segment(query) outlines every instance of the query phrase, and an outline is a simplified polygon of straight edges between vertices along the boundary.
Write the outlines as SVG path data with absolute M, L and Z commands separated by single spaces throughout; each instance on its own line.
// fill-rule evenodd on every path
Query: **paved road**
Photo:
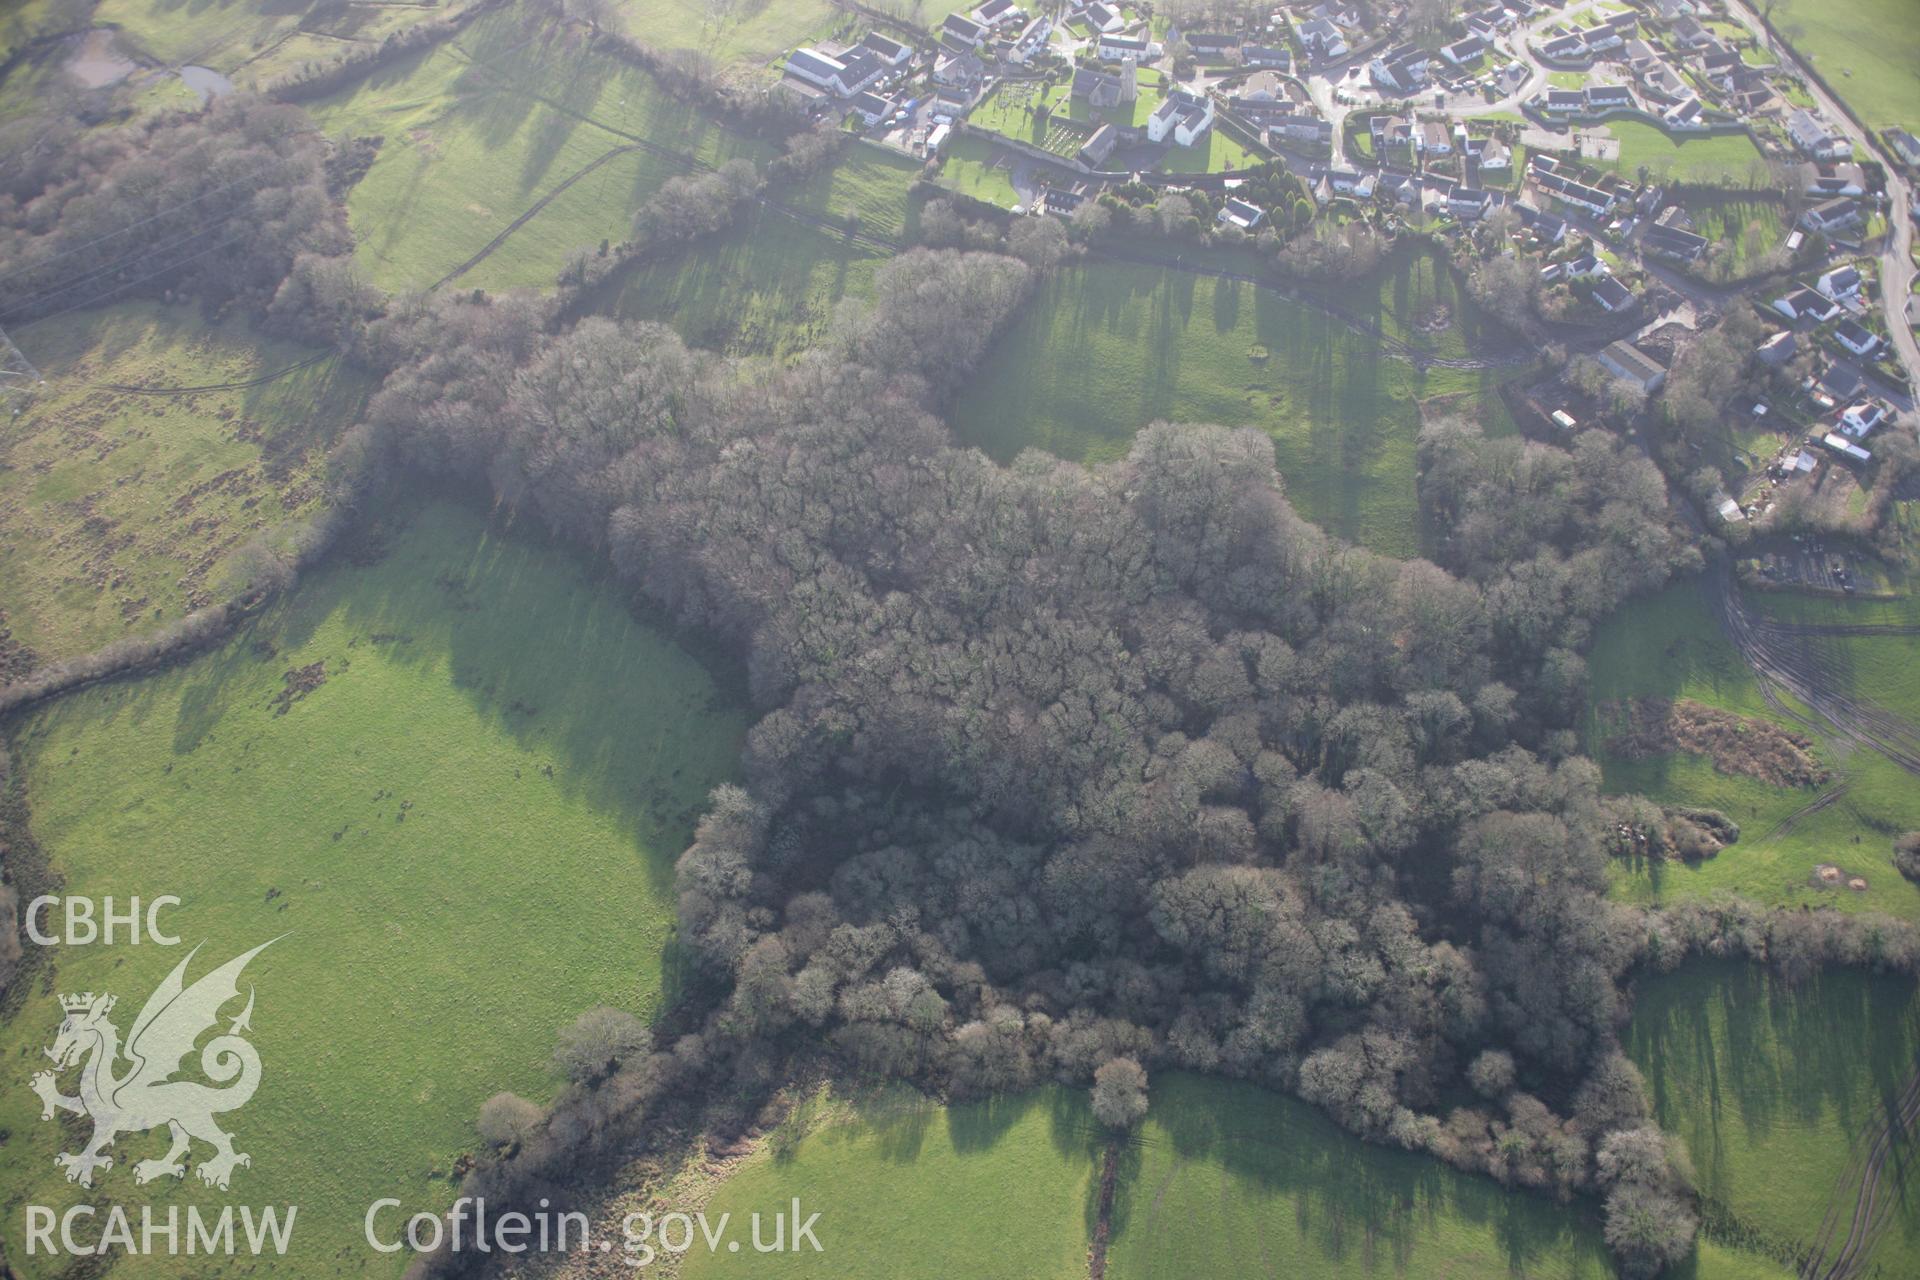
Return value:
M 1905 178 L 1889 163 L 1884 165 L 1890 206 L 1887 211 L 1889 229 L 1881 264 L 1881 288 L 1887 323 L 1896 352 L 1911 387 L 1920 392 L 1920 347 L 1906 318 L 1906 307 L 1916 272 L 1912 261 L 1913 225 L 1910 213 L 1912 192 Z M 1857 160 L 1881 154 L 1874 141 L 1807 72 L 1806 62 L 1789 46 L 1774 40 L 1749 6 L 1740 0 L 1728 0 L 1729 13 L 1749 29 L 1761 46 L 1772 51 L 1782 64 L 1801 71 L 1808 91 L 1828 121 L 1851 140 Z

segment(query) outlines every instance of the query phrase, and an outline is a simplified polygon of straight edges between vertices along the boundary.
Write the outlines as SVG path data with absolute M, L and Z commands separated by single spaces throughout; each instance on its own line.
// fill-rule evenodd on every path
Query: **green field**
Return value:
M 1830 905 L 1849 910 L 1873 909 L 1920 921 L 1920 888 L 1903 879 L 1890 863 L 1891 838 L 1902 830 L 1920 829 L 1920 788 L 1909 773 L 1874 752 L 1840 753 L 1823 744 L 1818 751 L 1848 789 L 1839 801 L 1775 835 L 1773 830 L 1820 795 L 1820 789 L 1773 787 L 1754 779 L 1720 773 L 1704 758 L 1681 754 L 1633 762 L 1598 755 L 1609 791 L 1642 793 L 1661 802 L 1719 808 L 1742 825 L 1741 841 L 1697 865 L 1614 863 L 1615 892 L 1632 901 L 1672 901 L 1732 891 L 1769 905 Z M 1692 699 L 1744 715 L 1769 718 L 1798 733 L 1809 731 L 1768 706 L 1753 675 L 1728 643 L 1697 582 L 1684 582 L 1628 605 L 1599 628 L 1590 657 L 1591 695 L 1596 702 L 1640 696 Z M 1853 659 L 1836 670 L 1854 675 L 1848 691 L 1920 720 L 1920 666 L 1912 637 L 1875 636 L 1821 640 Z M 1760 593 L 1749 604 L 1792 620 L 1846 621 L 1845 603 Z M 1814 887 L 1815 866 L 1830 862 L 1869 881 L 1865 893 Z
M 943 148 L 939 180 L 943 186 L 1001 209 L 1009 209 L 1021 201 L 1013 186 L 1005 155 L 994 145 L 976 137 L 956 137 Z
M 852 21 L 828 0 L 766 0 L 742 5 L 717 5 L 704 0 L 616 0 L 612 7 L 618 25 L 643 43 L 663 51 L 687 51 L 707 57 L 737 73 L 752 67 L 770 67 L 791 49 Z
M 1495 375 L 1434 369 L 1424 374 L 1382 351 L 1380 339 L 1357 332 L 1324 311 L 1271 290 L 1165 267 L 1100 263 L 1060 273 L 1028 304 L 964 391 L 952 414 L 957 436 L 1004 460 L 1031 446 L 1077 461 L 1121 457 L 1136 430 L 1156 420 L 1255 425 L 1272 434 L 1291 497 L 1307 516 L 1333 532 L 1394 554 L 1415 554 L 1421 542 L 1413 463 L 1421 398 L 1490 392 Z M 1478 322 L 1433 258 L 1406 255 L 1376 282 L 1337 292 L 1340 307 L 1438 354 L 1462 354 Z M 1433 334 L 1417 327 L 1444 307 L 1455 323 Z M 1236 270 L 1258 270 L 1249 259 L 1235 258 Z
M 699 162 L 713 165 L 733 157 L 764 158 L 766 146 L 725 131 L 694 108 L 671 100 L 649 75 L 584 49 L 582 38 L 545 24 L 541 12 L 508 9 L 480 18 L 456 40 L 395 64 L 309 107 L 317 122 L 328 132 L 385 138 L 377 159 L 347 199 L 360 259 L 376 282 L 389 290 L 425 289 L 477 253 L 544 197 L 553 199 L 459 280 L 460 288 L 550 287 L 571 252 L 626 238 L 635 211 L 663 181 Z M 561 184 L 602 162 L 563 190 Z M 663 147 L 676 154 L 659 155 L 644 146 Z
M 203 65 L 228 76 L 242 87 L 251 87 L 298 69 L 304 62 L 328 62 L 346 53 L 375 47 L 385 38 L 424 19 L 438 17 L 456 7 L 409 3 L 366 3 L 327 7 L 260 3 L 255 0 L 100 0 L 91 15 L 94 25 L 117 27 L 119 43 L 130 51 L 162 66 Z
M 1739 1238 L 1752 1251 L 1755 1235 L 1791 1253 L 1805 1252 L 1831 1205 L 1839 1211 L 1838 1239 L 1844 1239 L 1861 1182 L 1861 1168 L 1848 1165 L 1887 1118 L 1886 1105 L 1910 1080 L 1920 1059 L 1920 1001 L 1911 982 L 1835 969 L 1793 990 L 1757 967 L 1727 962 L 1698 962 L 1670 975 L 1641 979 L 1624 1044 L 1646 1077 L 1656 1117 L 1664 1129 L 1686 1141 L 1708 1209 L 1709 1239 Z M 1920 1274 L 1920 1184 L 1913 1166 L 1920 1149 L 1911 1133 L 1891 1150 L 1876 1202 L 1890 1210 L 1878 1242 L 1854 1275 L 1892 1277 Z
M 1761 164 L 1762 156 L 1751 137 L 1744 133 L 1677 139 L 1653 124 L 1632 120 L 1613 120 L 1604 127 L 1620 142 L 1618 158 L 1613 162 L 1590 161 L 1598 167 L 1613 169 L 1626 176 L 1634 176 L 1643 164 L 1653 176 L 1712 185 L 1742 185 L 1752 178 L 1761 189 L 1770 183 Z
M 603 1001 L 645 1015 L 661 1003 L 673 917 L 671 870 L 710 787 L 733 771 L 745 718 L 699 665 L 663 633 L 635 622 L 620 593 L 587 579 L 575 559 L 448 506 L 431 506 L 384 544 L 357 549 L 266 613 L 223 648 L 177 671 L 68 696 L 13 728 L 38 843 L 69 894 L 183 898 L 170 922 L 187 943 L 207 942 L 194 973 L 283 934 L 246 972 L 259 997 L 251 1026 L 266 1069 L 258 1097 L 227 1120 L 254 1165 L 236 1172 L 233 1197 L 203 1194 L 196 1180 L 151 1191 L 154 1203 L 299 1204 L 296 1246 L 287 1269 L 302 1275 L 399 1274 L 401 1263 L 364 1246 L 360 1219 L 373 1199 L 392 1195 L 423 1209 L 446 1205 L 479 1102 L 501 1088 L 545 1098 L 557 1083 L 546 1063 L 558 1028 Z M 7 1078 L 24 1083 L 59 1022 L 53 991 L 111 990 L 121 998 L 121 1028 L 181 953 L 151 946 L 63 949 L 0 1037 Z M 62 1206 L 85 1194 L 62 1181 L 52 1157 L 77 1139 L 40 1120 L 38 1101 L 22 1086 L 0 1091 L 0 1128 L 10 1135 L 0 1171 L 0 1217 L 11 1234 L 26 1202 Z M 132 1197 L 131 1159 L 160 1153 L 165 1135 L 125 1137 L 94 1196 Z M 324 684 L 289 699 L 287 674 L 324 662 Z M 141 1265 L 137 1274 L 207 1274 L 199 1260 Z M 50 1274 L 10 1248 L 22 1275 Z
M 734 354 L 790 355 L 810 346 L 828 333 L 837 301 L 869 294 L 874 272 L 885 255 L 763 207 L 730 231 L 666 258 L 625 270 L 606 308 L 625 318 L 668 322 L 691 344 Z
M 1774 24 L 1846 102 L 1874 130 L 1895 125 L 1912 129 L 1920 125 L 1920 32 L 1910 0 L 1784 0 L 1773 14 Z
M 1155 1079 L 1149 1115 L 1126 1159 L 1115 1206 L 1108 1274 L 1114 1280 L 1171 1280 L 1191 1276 L 1268 1275 L 1329 1278 L 1371 1274 L 1421 1276 L 1604 1277 L 1611 1273 L 1590 1211 L 1561 1208 L 1545 1197 L 1507 1191 L 1491 1180 L 1463 1174 L 1422 1155 L 1365 1144 L 1304 1103 L 1240 1083 L 1176 1074 Z
M 989 1101 L 945 1107 L 897 1091 L 849 1108 L 820 1125 L 783 1155 L 764 1147 L 715 1193 L 704 1209 L 710 1221 L 729 1212 L 742 1233 L 750 1213 L 782 1210 L 797 1196 L 805 1214 L 818 1212 L 821 1253 L 710 1253 L 698 1246 L 684 1260 L 687 1280 L 711 1277 L 800 1276 L 887 1280 L 1073 1280 L 1087 1276 L 1086 1253 L 1096 1199 L 1101 1140 L 1095 1133 L 1084 1092 L 1054 1087 Z
M 164 388 L 239 383 L 279 372 L 321 353 L 284 342 L 260 339 L 237 319 L 209 328 L 194 307 L 136 303 L 54 319 L 18 333 L 18 341 L 48 381 L 0 442 L 0 602 L 15 640 L 47 658 L 70 657 L 181 615 L 217 587 L 221 555 L 257 531 L 311 511 L 321 494 L 319 471 L 330 439 L 357 418 L 369 389 L 365 379 L 331 357 L 256 387 L 178 395 L 136 394 L 102 385 Z
M 919 166 L 873 147 L 856 146 L 845 161 L 797 188 L 776 193 L 781 208 L 758 206 L 729 231 L 623 271 L 603 308 L 630 319 L 652 319 L 672 324 L 691 344 L 734 354 L 788 356 L 821 340 L 830 328 L 835 307 L 843 298 L 868 296 L 875 269 L 890 255 L 886 250 L 853 238 L 854 233 L 891 240 L 906 238 L 917 224 L 920 200 L 908 191 Z M 847 232 L 809 222 L 817 215 L 847 223 Z

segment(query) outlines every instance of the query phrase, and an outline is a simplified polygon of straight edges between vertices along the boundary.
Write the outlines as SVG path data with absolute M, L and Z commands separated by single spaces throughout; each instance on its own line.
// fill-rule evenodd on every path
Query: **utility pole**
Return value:
M 0 326 L 0 405 L 10 406 L 10 414 L 18 414 L 20 406 L 13 402 L 30 397 L 33 388 L 44 383 L 43 377 L 13 342 L 4 329 Z

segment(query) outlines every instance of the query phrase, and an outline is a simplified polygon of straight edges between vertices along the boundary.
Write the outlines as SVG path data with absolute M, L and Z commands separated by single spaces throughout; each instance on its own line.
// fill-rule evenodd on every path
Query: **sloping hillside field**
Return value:
M 619 594 L 585 578 L 573 559 L 452 507 L 431 506 L 312 579 L 214 653 L 156 678 L 89 689 L 13 727 L 44 870 L 69 895 L 182 899 L 164 921 L 188 946 L 205 942 L 191 976 L 275 938 L 244 974 L 258 995 L 251 1022 L 264 1068 L 257 1097 L 225 1122 L 254 1163 L 234 1174 L 248 1204 L 298 1204 L 297 1248 L 286 1275 L 399 1274 L 400 1264 L 365 1247 L 360 1218 L 383 1195 L 434 1210 L 448 1204 L 480 1102 L 502 1088 L 545 1099 L 558 1083 L 547 1062 L 558 1029 L 597 1003 L 644 1015 L 658 1008 L 672 968 L 670 872 L 707 790 L 735 767 L 744 717 L 710 674 L 665 634 L 634 622 Z M 53 1040 L 60 1012 L 50 992 L 115 991 L 124 1027 L 185 948 L 61 947 L 0 1039 L 6 1075 L 25 1081 Z M 89 1195 L 62 1180 L 53 1155 L 76 1148 L 85 1128 L 40 1122 L 37 1098 L 12 1086 L 0 1094 L 0 1202 L 11 1225 L 28 1202 L 63 1207 Z M 233 1199 L 188 1180 L 159 1185 L 157 1203 L 219 1205 Z M 162 1152 L 165 1133 L 124 1136 L 115 1151 L 123 1165 Z M 205 1259 L 139 1260 L 140 1274 L 207 1275 Z M 14 1254 L 27 1276 L 59 1273 Z M 118 1168 L 91 1195 L 120 1191 Z

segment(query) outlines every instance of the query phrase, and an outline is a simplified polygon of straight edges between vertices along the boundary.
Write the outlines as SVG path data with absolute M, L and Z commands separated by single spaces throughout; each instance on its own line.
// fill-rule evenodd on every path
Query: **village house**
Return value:
M 1857 204 L 1851 199 L 1837 198 L 1823 202 L 1808 209 L 1802 214 L 1801 223 L 1809 230 L 1827 233 L 1861 222 L 1861 216 Z
M 785 65 L 786 72 L 801 80 L 841 97 L 849 97 L 865 86 L 851 84 L 848 65 L 839 59 L 811 48 L 802 47 L 794 50 L 787 58 Z
M 1418 134 L 1418 146 L 1422 155 L 1435 156 L 1446 156 L 1452 154 L 1453 149 L 1451 136 L 1444 122 L 1437 120 L 1426 120 L 1420 122 Z
M 1241 42 L 1240 37 L 1219 33 L 1196 33 L 1184 35 L 1185 43 L 1196 58 L 1209 61 L 1218 61 L 1225 58 L 1228 53 L 1238 47 Z
M 1488 40 L 1479 35 L 1471 35 L 1446 46 L 1441 50 L 1442 56 L 1451 64 L 1457 67 L 1468 67 L 1480 61 L 1489 48 Z
M 1341 29 L 1325 17 L 1316 17 L 1298 25 L 1296 35 L 1309 58 L 1321 61 L 1332 61 L 1346 56 L 1351 51 Z
M 1690 263 L 1698 260 L 1707 247 L 1707 240 L 1696 233 L 1668 225 L 1653 224 L 1646 227 L 1641 234 L 1641 244 L 1643 251 L 1684 263 Z
M 1798 351 L 1797 338 L 1792 330 L 1780 330 L 1761 342 L 1755 349 L 1756 358 L 1766 367 L 1779 368 L 1792 360 Z
M 1677 43 L 1688 49 L 1697 49 L 1714 42 L 1715 38 L 1709 30 L 1692 14 L 1685 14 L 1674 19 L 1670 25 L 1671 34 Z
M 1084 8 L 1082 16 L 1092 30 L 1100 34 L 1110 34 L 1118 32 L 1125 26 L 1124 20 L 1119 13 L 1105 4 L 1097 1 Z
M 957 13 L 950 13 L 945 20 L 940 31 L 941 38 L 950 48 L 978 50 L 986 44 L 992 35 L 987 27 L 964 15 Z
M 1665 379 L 1667 370 L 1636 346 L 1624 340 L 1618 340 L 1603 348 L 1597 357 L 1598 363 L 1617 378 L 1648 394 L 1658 389 Z
M 1546 94 L 1542 108 L 1547 113 L 1553 115 L 1573 115 L 1585 113 L 1586 108 L 1586 98 L 1583 90 L 1550 89 Z
M 1180 147 L 1191 147 L 1203 138 L 1213 123 L 1214 109 L 1211 99 L 1188 90 L 1172 89 L 1148 117 L 1146 127 L 1148 140 L 1157 143 L 1169 141 Z
M 1856 356 L 1871 357 L 1881 345 L 1881 338 L 1854 319 L 1849 317 L 1841 320 L 1834 330 L 1834 337 L 1837 343 Z
M 887 67 L 895 70 L 905 67 L 912 61 L 913 47 L 892 39 L 881 32 L 875 31 L 867 34 L 860 43 L 860 47 Z
M 1485 217 L 1491 209 L 1491 194 L 1484 189 L 1461 184 L 1448 192 L 1446 205 L 1449 215 L 1460 221 L 1476 221 Z
M 1672 107 L 1663 114 L 1662 119 L 1669 128 L 1675 130 L 1701 130 L 1707 127 L 1703 105 L 1697 97 L 1689 96 Z
M 1841 428 L 1844 434 L 1862 439 L 1889 417 L 1888 407 L 1881 402 L 1869 400 L 1857 400 L 1840 413 Z
M 1291 73 L 1293 60 L 1291 51 L 1287 48 L 1249 44 L 1241 46 L 1240 54 L 1242 63 L 1246 68 L 1275 70 L 1284 73 Z
M 1510 206 L 1523 226 L 1527 228 L 1538 241 L 1547 245 L 1557 245 L 1563 241 L 1568 227 L 1567 220 L 1559 215 L 1545 211 L 1525 202 L 1515 201 Z
M 1865 190 L 1865 173 L 1860 165 L 1848 162 L 1812 162 L 1801 166 L 1804 194 L 1824 198 L 1861 196 Z
M 1408 45 L 1402 45 L 1373 59 L 1368 67 L 1374 84 L 1385 91 L 1402 95 L 1410 95 L 1423 89 L 1429 82 L 1430 58 L 1425 52 Z
M 1618 314 L 1634 306 L 1637 300 L 1634 294 L 1618 280 L 1609 275 L 1596 280 L 1591 292 L 1592 300 L 1609 314 Z
M 1815 286 L 1821 294 L 1837 303 L 1856 297 L 1859 293 L 1863 284 L 1863 280 L 1858 270 L 1849 263 L 1823 273 L 1817 280 Z
M 1224 202 L 1217 219 L 1220 224 L 1236 226 L 1244 231 L 1252 231 L 1265 219 L 1265 210 L 1246 201 L 1230 196 Z
M 1106 162 L 1121 140 L 1121 129 L 1110 122 L 1100 126 L 1077 152 L 1076 159 L 1090 168 L 1097 168 Z
M 1269 126 L 1267 134 L 1270 145 L 1278 145 L 1288 143 L 1313 149 L 1332 146 L 1332 123 L 1324 118 L 1302 114 L 1297 114 Z
M 970 16 L 975 22 L 984 27 L 995 27 L 1023 16 L 1011 0 L 987 0 L 971 11 Z
M 936 60 L 932 78 L 936 85 L 960 91 L 970 101 L 972 95 L 976 94 L 984 81 L 986 70 L 984 62 L 974 53 L 946 54 Z
M 1920 139 L 1907 129 L 1895 128 L 1887 131 L 1885 135 L 1888 142 L 1902 162 L 1911 166 L 1920 166 Z
M 1833 302 L 1812 289 L 1798 285 L 1793 291 L 1771 302 L 1772 309 L 1787 319 L 1796 323 L 1823 322 L 1833 316 L 1837 310 Z
M 1589 85 L 1583 90 L 1586 111 L 1593 114 L 1634 106 L 1631 89 L 1624 85 Z
M 1580 34 L 1567 34 L 1549 39 L 1536 46 L 1536 52 L 1543 60 L 1564 63 L 1586 63 L 1589 59 L 1589 50 L 1585 40 Z
M 1839 160 L 1851 156 L 1851 144 L 1844 138 L 1833 133 L 1823 120 L 1804 108 L 1796 108 L 1788 113 L 1785 123 L 1788 134 L 1795 147 L 1817 160 Z
M 871 127 L 893 112 L 892 102 L 870 91 L 864 91 L 851 98 L 848 105 L 864 124 Z
M 1117 62 L 1130 58 L 1137 60 L 1147 60 L 1150 55 L 1150 42 L 1143 36 L 1101 35 L 1096 47 L 1096 55 L 1101 61 Z

